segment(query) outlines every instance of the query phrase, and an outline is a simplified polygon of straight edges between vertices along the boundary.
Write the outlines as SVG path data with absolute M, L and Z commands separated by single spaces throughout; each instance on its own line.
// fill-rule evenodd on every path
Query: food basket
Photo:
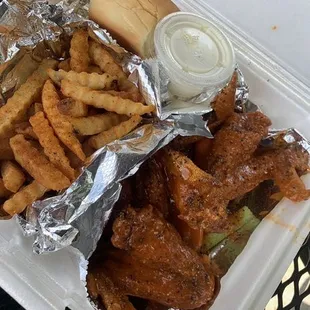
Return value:
M 261 223 L 252 235 L 246 247 L 221 281 L 222 288 L 212 307 L 214 310 L 228 309 L 263 309 L 272 295 L 291 261 L 292 261 L 310 230 L 310 201 L 294 204 L 284 198 Z M 26 309 L 64 309 L 68 306 L 71 310 L 80 309 L 93 309 L 87 298 L 87 293 L 83 284 L 80 280 L 80 274 L 86 270 L 86 262 L 81 264 L 81 258 L 79 252 L 71 247 L 64 249 L 52 254 L 39 256 L 32 253 L 32 238 L 24 238 L 14 219 L 0 222 L 0 285 Z M 211 7 L 202 1 L 179 0 L 174 2 L 183 10 L 199 13 L 211 20 L 225 31 L 235 46 L 237 60 L 250 88 L 250 100 L 260 106 L 264 113 L 270 117 L 275 128 L 284 128 L 293 127 L 304 134 L 305 138 L 310 139 L 309 125 L 310 121 L 310 89 L 305 84 L 308 80 L 300 74 L 296 74 L 293 70 L 287 71 L 288 66 L 284 65 L 277 59 L 272 57 L 264 48 L 248 38 L 246 34 L 238 29 L 233 22 L 226 19 L 212 8 L 212 2 L 215 8 L 219 9 L 219 2 L 223 5 L 223 1 L 209 1 Z M 309 189 L 310 186 L 310 175 L 303 179 Z M 229 16 L 228 5 L 223 14 Z M 236 18 L 243 18 L 235 12 Z

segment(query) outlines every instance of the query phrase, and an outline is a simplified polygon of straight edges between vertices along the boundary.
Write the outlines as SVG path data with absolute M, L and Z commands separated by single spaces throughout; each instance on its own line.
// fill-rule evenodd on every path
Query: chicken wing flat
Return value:
M 91 297 L 96 301 L 100 296 L 106 310 L 135 310 L 134 306 L 131 304 L 126 295 L 122 294 L 120 291 L 113 283 L 104 273 L 102 269 L 98 268 L 90 271 L 87 277 L 87 283 L 88 291 Z
M 273 179 L 279 187 L 284 196 L 296 202 L 308 199 L 310 192 L 306 189 L 304 184 L 297 173 L 297 171 L 307 171 L 309 159 L 309 154 L 304 151 L 299 145 L 293 145 L 285 149 L 274 150 L 262 155 L 258 156 L 239 166 L 222 181 L 222 185 L 219 194 L 224 196 L 227 200 L 232 200 L 249 192 L 262 182 L 269 179 Z
M 231 81 L 230 82 L 215 99 L 212 104 L 212 107 L 215 112 L 217 120 L 221 122 L 226 120 L 228 118 L 234 113 L 235 103 L 235 96 L 237 84 L 238 79 L 237 72 L 235 72 L 232 77 Z
M 113 228 L 114 234 L 112 238 L 113 245 L 118 248 L 110 252 L 108 258 L 104 263 L 105 272 L 112 280 L 125 294 L 145 298 L 164 305 L 184 309 L 194 309 L 207 303 L 212 299 L 214 288 L 213 281 L 206 271 L 202 260 L 198 254 L 183 243 L 181 238 L 173 226 L 167 222 L 157 210 L 150 205 L 140 210 L 129 209 L 115 221 Z
M 265 137 L 268 133 L 268 128 L 271 124 L 271 122 L 266 116 L 259 112 L 253 112 L 255 113 L 234 114 L 227 120 L 222 128 L 216 133 L 213 143 L 212 151 L 208 159 L 209 172 L 216 177 L 223 176 L 234 168 L 250 159 L 253 155 L 263 137 Z
M 138 197 L 139 203 L 143 206 L 149 204 L 156 208 L 167 218 L 169 214 L 170 205 L 166 179 L 163 168 L 160 162 L 154 157 L 144 163 L 139 170 L 136 176 L 136 192 Z
M 225 229 L 227 222 L 227 218 L 226 207 L 229 201 L 222 196 L 219 187 L 221 185 L 214 177 L 200 169 L 188 158 L 180 152 L 169 149 L 165 152 L 164 160 L 166 173 L 169 180 L 168 184 L 170 192 L 176 206 L 180 213 L 179 217 L 188 223 L 193 229 L 201 228 L 209 232 L 219 232 Z

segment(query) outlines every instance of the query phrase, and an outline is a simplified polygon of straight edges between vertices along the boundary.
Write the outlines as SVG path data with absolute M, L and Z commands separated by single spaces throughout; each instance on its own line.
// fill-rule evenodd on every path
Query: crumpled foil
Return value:
M 35 203 L 27 209 L 26 217 L 17 218 L 25 234 L 36 236 L 33 248 L 36 253 L 52 252 L 71 245 L 77 248 L 87 259 L 96 247 L 97 242 L 119 196 L 121 189 L 120 181 L 136 172 L 140 165 L 158 150 L 167 144 L 178 135 L 200 135 L 213 138 L 201 116 L 211 110 L 203 104 L 194 105 L 189 101 L 186 109 L 175 108 L 168 100 L 162 100 L 165 96 L 165 87 L 158 87 L 158 81 L 167 85 L 168 79 L 157 74 L 164 74 L 164 70 L 160 70 L 156 59 L 143 60 L 119 47 L 107 31 L 102 29 L 92 21 L 87 20 L 87 0 L 64 0 L 55 5 L 50 5 L 44 0 L 5 0 L 0 3 L 0 56 L 1 64 L 0 75 L 2 104 L 19 87 L 36 68 L 41 59 L 51 57 L 60 60 L 68 58 L 70 36 L 77 27 L 87 27 L 91 36 L 107 45 L 114 57 L 130 75 L 130 79 L 138 84 L 147 103 L 156 105 L 159 118 L 166 121 L 146 120 L 143 125 L 124 138 L 109 145 L 95 153 L 91 162 L 85 167 L 77 180 L 62 194 Z M 236 109 L 240 111 L 253 111 L 258 108 L 248 100 L 248 87 L 240 70 L 236 68 L 239 77 L 236 95 Z
M 55 251 L 72 244 L 83 253 L 86 258 L 90 256 L 93 251 L 112 210 L 114 204 L 118 199 L 121 188 L 120 181 L 137 171 L 139 165 L 160 148 L 164 146 L 178 135 L 201 135 L 212 138 L 206 122 L 202 118 L 201 113 L 176 115 L 170 115 L 169 119 L 160 122 L 155 120 L 145 121 L 143 125 L 122 140 L 115 142 L 96 153 L 92 161 L 82 172 L 79 178 L 74 182 L 70 188 L 60 195 L 42 201 L 38 201 L 27 209 L 26 216 L 17 218 L 26 236 L 35 235 L 35 240 L 33 248 L 36 253 L 41 253 Z M 0 71 L 0 81 L 1 103 L 5 105 L 6 101 L 37 67 L 42 59 L 48 57 L 60 60 L 68 58 L 70 38 L 74 30 L 80 27 L 87 27 L 91 37 L 105 44 L 115 59 L 129 75 L 130 80 L 139 85 L 141 91 L 145 98 L 147 103 L 159 106 L 161 97 L 154 79 L 154 74 L 143 60 L 119 47 L 107 31 L 101 28 L 95 23 L 87 19 L 88 9 L 88 0 L 63 0 L 52 6 L 45 0 L 5 0 L 0 3 L 0 60 L 2 64 Z M 247 86 L 242 83 L 243 78 L 240 72 L 240 92 Z

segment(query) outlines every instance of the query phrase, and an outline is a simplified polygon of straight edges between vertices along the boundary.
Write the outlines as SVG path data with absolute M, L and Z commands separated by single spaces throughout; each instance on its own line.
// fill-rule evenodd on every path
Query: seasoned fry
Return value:
M 23 172 L 17 165 L 10 161 L 3 161 L 1 165 L 1 173 L 3 180 L 4 186 L 10 191 L 14 193 L 16 193 L 26 180 L 25 176 Z
M 4 185 L 3 179 L 0 178 L 0 196 L 1 198 L 10 196 L 11 194 L 11 193 Z
M 62 92 L 65 96 L 74 98 L 76 100 L 80 100 L 86 104 L 91 105 L 97 108 L 103 108 L 108 111 L 126 115 L 130 116 L 135 115 L 142 115 L 154 111 L 154 106 L 146 106 L 141 103 L 137 102 L 127 99 L 123 99 L 103 92 L 92 90 L 86 87 L 80 86 L 64 79 L 61 83 L 61 88 Z
M 141 122 L 142 118 L 138 115 L 135 115 L 128 120 L 119 124 L 119 125 L 115 126 L 110 129 L 90 138 L 89 138 L 88 142 L 90 146 L 96 149 L 98 149 L 114 141 L 115 140 L 119 139 L 126 135 L 136 127 Z
M 56 71 L 52 69 L 47 70 L 49 76 L 53 81 L 55 83 L 59 85 L 62 80 L 65 79 L 78 84 L 82 86 L 88 87 L 92 89 L 98 90 L 103 89 L 112 89 L 113 84 L 117 83 L 117 76 L 112 76 L 106 73 L 102 74 L 81 72 L 79 73 L 72 71 L 67 72 L 63 70 Z
M 71 70 L 70 63 L 70 62 L 71 61 L 69 57 L 68 59 L 61 61 L 58 66 L 58 69 L 61 69 L 67 72 Z
M 43 111 L 43 107 L 41 103 L 33 103 L 29 109 L 28 108 L 27 115 L 27 119 L 32 116 L 36 114 L 37 112 L 42 111 Z
M 73 33 L 73 36 L 71 42 L 70 51 L 69 51 L 71 58 L 70 62 L 70 66 L 73 71 L 80 72 L 87 72 L 89 64 L 88 45 L 88 33 L 86 30 L 80 29 Z
M 3 137 L 13 126 L 15 122 L 19 120 L 26 115 L 26 111 L 40 94 L 42 88 L 44 84 L 48 77 L 46 70 L 49 68 L 55 68 L 58 62 L 54 60 L 43 60 L 39 67 L 33 73 L 27 80 L 14 94 L 7 102 L 8 103 L 0 108 L 0 136 Z
M 15 132 L 18 134 L 22 134 L 28 138 L 37 140 L 38 138 L 29 122 L 23 122 L 16 125 L 15 126 Z
M 49 80 L 44 84 L 42 95 L 43 107 L 48 119 L 50 122 L 56 134 L 61 141 L 71 150 L 83 161 L 86 159 L 85 155 L 83 152 L 82 147 L 78 139 L 73 134 L 74 129 L 72 125 L 65 116 L 60 113 L 57 107 L 59 101 L 59 97 L 53 84 L 51 80 Z
M 10 146 L 9 140 L 10 140 L 9 138 L 5 138 L 0 140 L 0 160 L 10 160 L 14 159 L 14 155 L 12 150 Z
M 102 70 L 97 66 L 96 65 L 93 65 L 89 66 L 89 67 L 87 71 L 89 73 L 94 73 L 103 74 Z
M 43 146 L 45 154 L 49 159 L 55 166 L 57 168 L 66 176 L 72 181 L 75 177 L 75 171 L 70 166 L 69 160 L 66 156 L 64 150 L 61 146 L 58 139 L 54 134 L 54 132 L 48 121 L 45 117 L 43 112 L 38 112 L 37 114 L 30 118 L 30 122 L 33 127 L 34 132 L 35 132 L 39 139 L 40 144 Z
M 42 103 L 34 103 L 34 114 L 39 113 L 37 112 L 43 111 L 43 107 Z
M 3 208 L 7 213 L 13 216 L 14 214 L 18 214 L 24 211 L 25 208 L 29 205 L 43 196 L 47 190 L 47 188 L 46 188 L 38 182 L 34 180 L 32 183 L 24 187 L 23 188 L 4 203 Z
M 124 115 L 119 115 L 115 113 L 109 112 L 108 113 L 95 115 L 93 116 L 77 118 L 71 118 L 70 120 L 73 125 L 74 128 L 77 133 L 83 135 L 94 135 L 106 130 L 107 130 L 115 126 L 128 119 L 128 117 Z
M 89 52 L 90 58 L 94 64 L 95 64 L 104 72 L 109 74 L 113 76 L 117 76 L 118 80 L 127 79 L 127 77 L 120 66 L 115 62 L 113 58 L 107 50 L 100 44 L 92 40 L 91 40 L 89 44 Z
M 90 146 L 88 142 L 88 140 L 87 140 L 83 143 L 82 148 L 83 146 L 83 150 L 87 157 L 91 156 L 95 151 L 95 149 Z
M 143 104 L 144 99 L 142 95 L 138 92 L 134 92 L 118 91 L 108 90 L 110 91 L 105 91 L 105 93 L 118 97 L 125 99 L 129 99 L 135 102 L 142 102 Z
M 32 177 L 40 183 L 47 188 L 54 190 L 61 190 L 66 188 L 70 186 L 70 180 L 60 171 L 42 154 L 25 139 L 23 135 L 19 134 L 10 139 L 10 144 L 13 151 L 16 160 Z
M 73 117 L 80 117 L 87 116 L 88 112 L 88 106 L 82 102 L 80 101 L 75 100 L 71 98 L 66 98 L 62 100 L 57 104 L 57 107 L 61 114 L 62 114 Z
M 83 166 L 83 162 L 72 152 L 69 150 L 67 150 L 66 153 L 67 158 L 69 159 L 70 165 L 72 167 L 76 170 L 82 167 Z

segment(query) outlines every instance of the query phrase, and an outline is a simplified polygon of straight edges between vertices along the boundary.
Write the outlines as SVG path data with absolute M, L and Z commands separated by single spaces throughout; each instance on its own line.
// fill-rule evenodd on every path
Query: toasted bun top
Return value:
M 157 23 L 164 17 L 169 14 L 178 11 L 178 7 L 169 0 L 92 0 L 91 3 L 89 12 L 90 18 L 99 24 L 102 28 L 107 29 L 118 42 L 121 45 L 128 50 L 142 57 L 146 57 L 148 53 L 148 41 L 153 39 L 153 33 Z

